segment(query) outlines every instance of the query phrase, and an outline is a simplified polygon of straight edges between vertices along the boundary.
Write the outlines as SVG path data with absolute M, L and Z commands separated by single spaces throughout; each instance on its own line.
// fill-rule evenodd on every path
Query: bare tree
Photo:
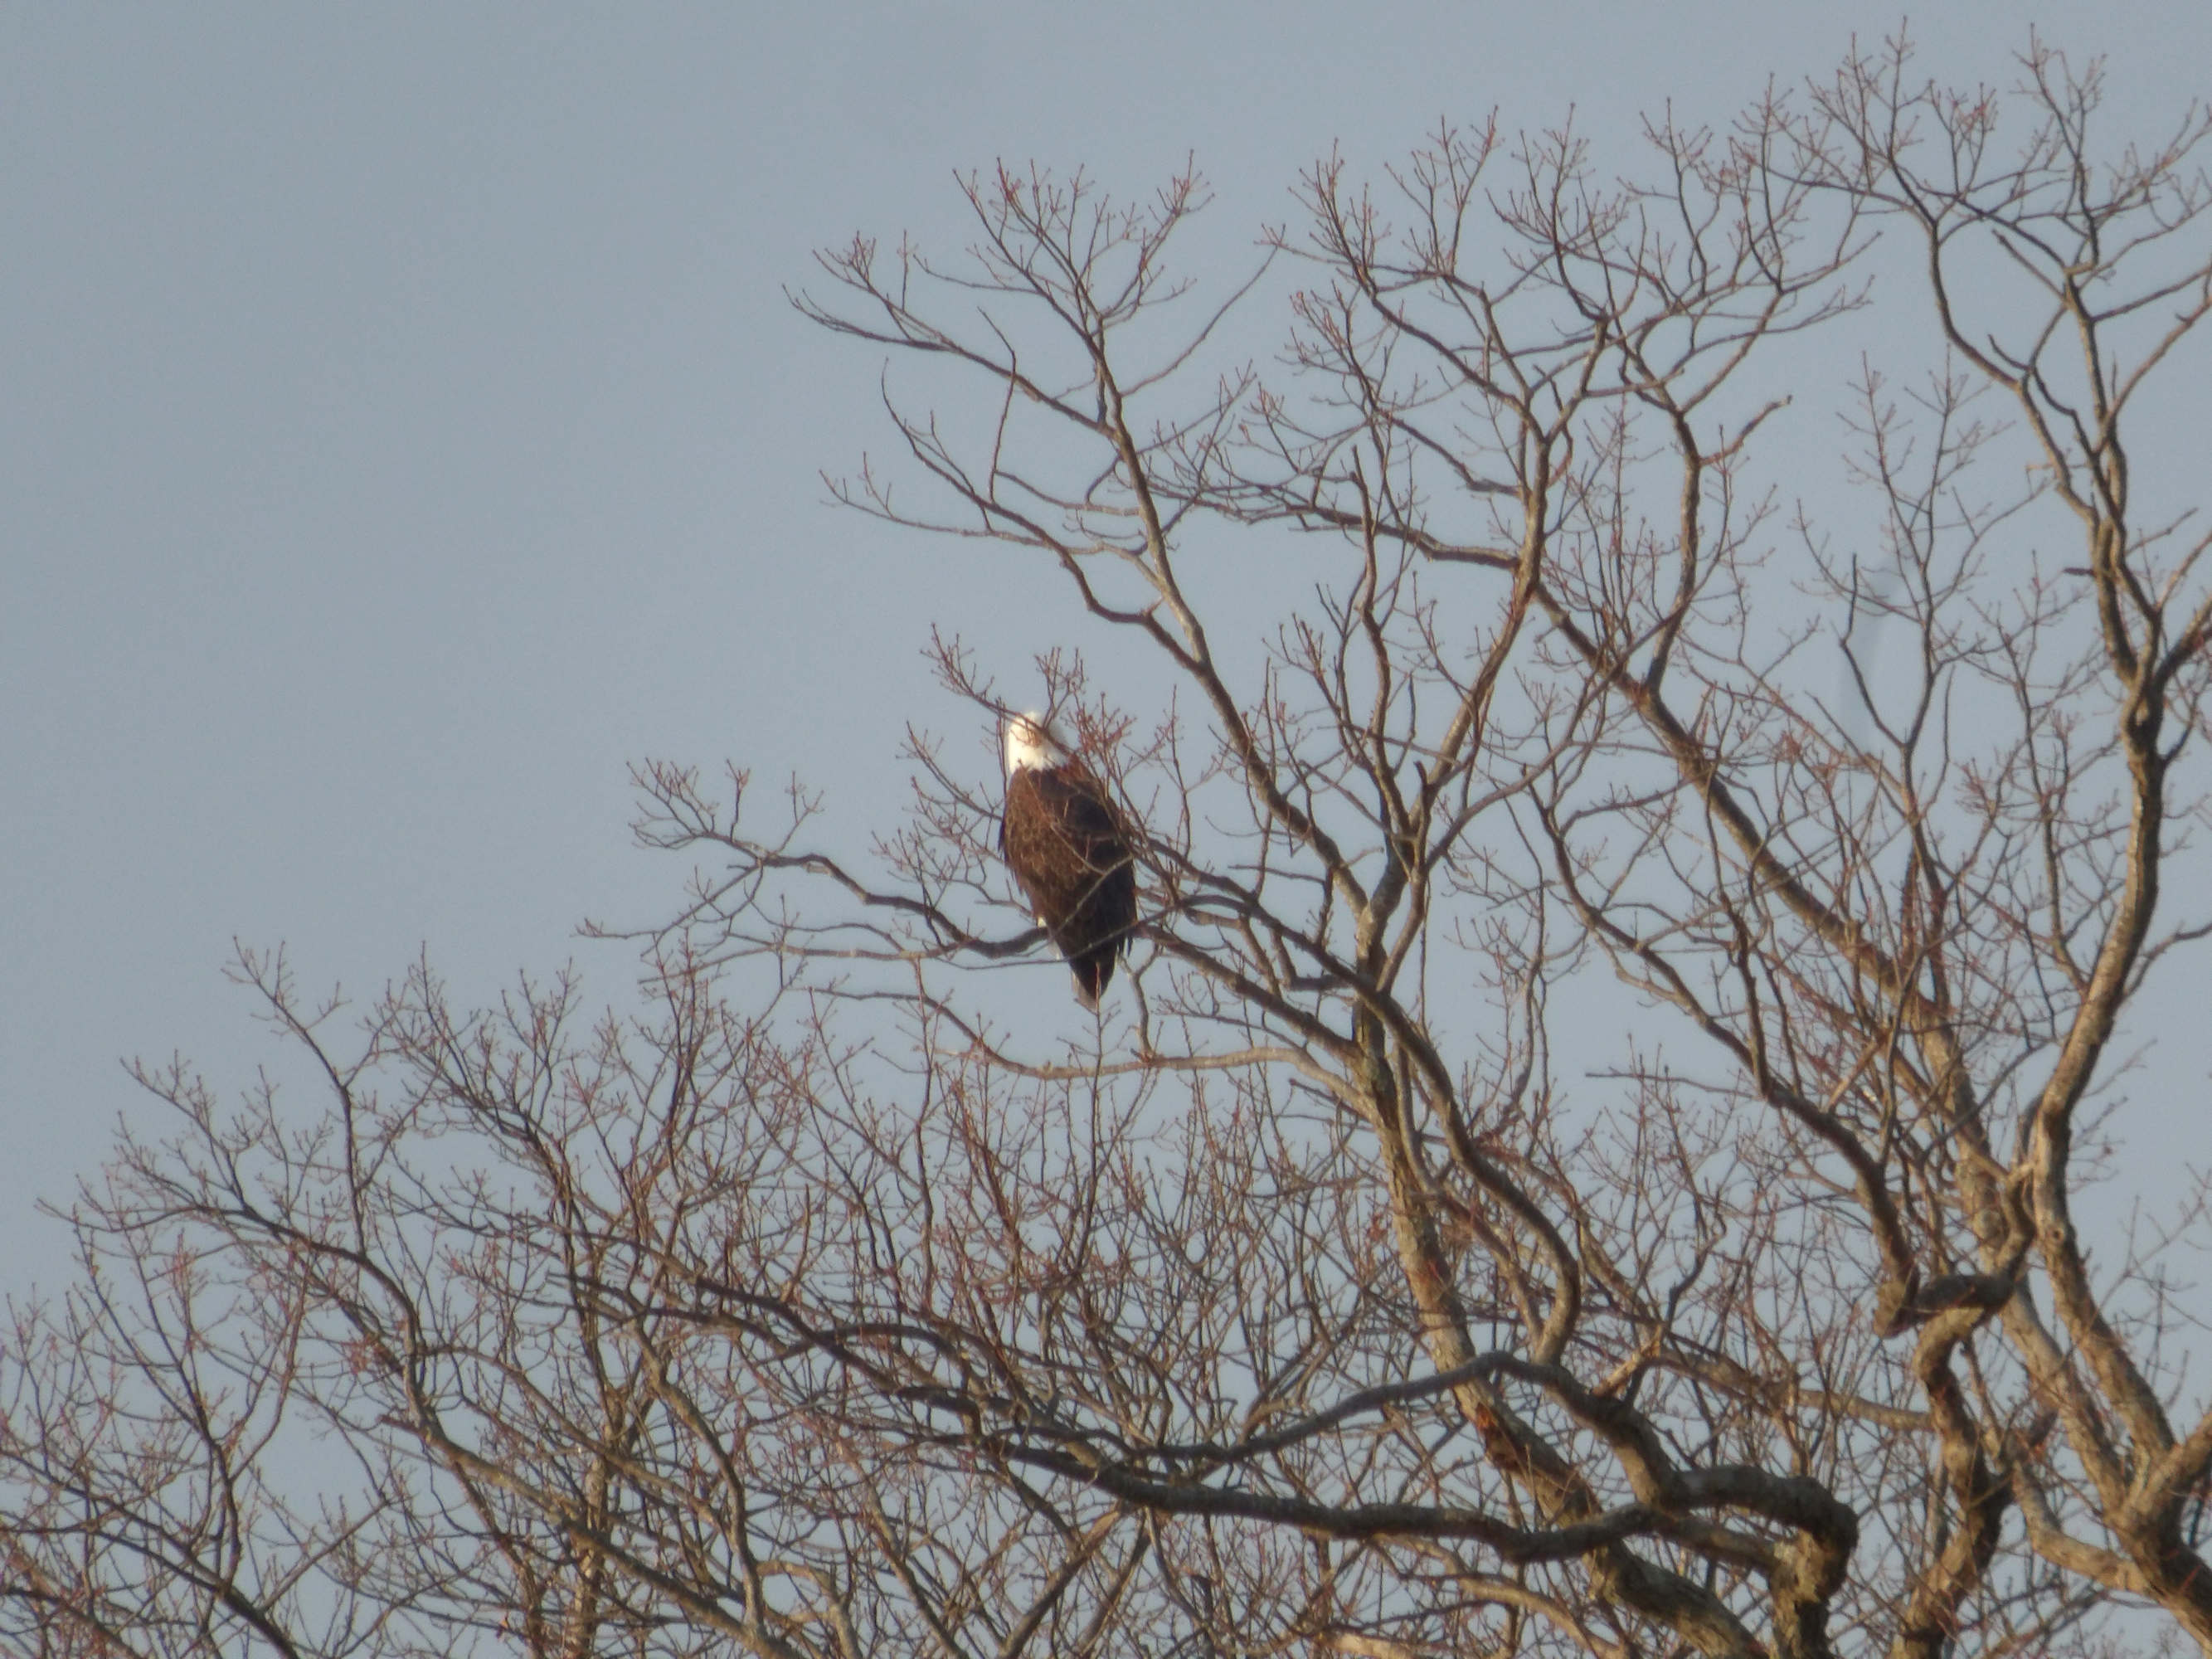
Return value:
M 1126 984 L 1090 1041 L 1043 1047 L 1008 1018 L 1003 966 L 1041 945 L 996 855 L 998 683 L 957 639 L 939 642 L 941 678 L 986 742 L 913 741 L 915 809 L 865 864 L 824 850 L 813 799 L 648 766 L 641 838 L 701 863 L 683 911 L 645 939 L 647 1009 L 586 1030 L 566 982 L 465 1017 L 419 969 L 342 1046 L 276 962 L 240 963 L 331 1097 L 303 1121 L 264 1093 L 229 1115 L 181 1072 L 146 1078 L 180 1125 L 80 1198 L 86 1291 L 21 1319 L 7 1366 L 5 1617 L 56 1651 L 466 1650 L 818 1655 L 2014 1652 L 2098 1650 L 2122 1615 L 2212 1653 L 2212 1582 L 2200 1543 L 2212 1434 L 2181 1254 L 2207 1243 L 2203 1186 L 2113 1261 L 2092 1262 L 2075 1214 L 2085 1182 L 2151 1155 L 2122 1074 L 2204 935 L 2202 742 L 2212 599 L 2189 476 L 2138 478 L 2145 388 L 2184 374 L 2212 296 L 2199 110 L 2159 143 L 2093 149 L 2100 78 L 2033 42 L 2007 92 L 1923 85 L 1901 41 L 1715 131 L 1650 124 L 1644 182 L 1607 183 L 1575 131 L 1447 131 L 1371 187 L 1327 159 L 1248 281 L 1203 307 L 1169 256 L 1205 193 L 1194 175 L 1133 206 L 1035 170 L 971 179 L 975 242 L 956 259 L 855 240 L 796 303 L 817 322 L 946 377 L 927 408 L 888 403 L 925 505 L 873 466 L 836 490 L 860 510 L 1055 562 L 1080 610 L 1158 665 L 1150 707 L 1051 656 L 1045 686 L 1139 836 L 1144 919 Z M 1856 505 L 1792 487 L 1830 416 L 1796 385 L 1814 340 L 1870 319 L 1929 329 L 1920 359 L 1863 362 L 1843 398 Z M 1291 332 L 1279 371 L 1220 364 L 1286 274 Z M 271 1473 L 291 1422 L 343 1468 L 319 1510 Z

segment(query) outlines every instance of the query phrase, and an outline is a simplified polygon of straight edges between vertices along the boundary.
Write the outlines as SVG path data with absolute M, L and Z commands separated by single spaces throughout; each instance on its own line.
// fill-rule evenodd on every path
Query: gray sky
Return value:
M 465 1002 L 575 956 L 601 994 L 620 994 L 629 958 L 573 938 L 583 915 L 644 920 L 672 906 L 683 872 L 629 847 L 625 763 L 654 755 L 805 772 L 851 823 L 892 811 L 902 726 L 949 718 L 920 657 L 933 621 L 992 643 L 1006 672 L 1047 644 L 1036 573 L 886 533 L 825 506 L 817 473 L 885 449 L 874 356 L 800 324 L 781 289 L 810 280 L 810 250 L 860 230 L 960 240 L 954 172 L 1006 159 L 1087 165 L 1118 192 L 1146 191 L 1194 152 L 1218 194 L 1207 231 L 1227 258 L 1286 216 L 1297 170 L 1335 142 L 1364 170 L 1398 157 L 1442 116 L 1538 126 L 1574 106 L 1601 140 L 1668 100 L 1691 119 L 1721 121 L 1766 81 L 1819 72 L 1896 14 L 1797 5 L 1186 4 L 368 8 L 16 6 L 0 12 L 0 1212 L 18 1239 L 0 1289 L 58 1274 L 59 1236 L 18 1218 L 93 1165 L 134 1093 L 118 1060 L 181 1051 L 234 1086 L 276 1051 L 218 971 L 232 940 L 289 944 L 303 981 L 371 995 L 425 946 Z M 2005 80 L 2030 16 L 2071 52 L 2106 52 L 2126 104 L 2170 116 L 2212 88 L 2212 5 L 1951 5 L 1917 29 L 1931 72 Z

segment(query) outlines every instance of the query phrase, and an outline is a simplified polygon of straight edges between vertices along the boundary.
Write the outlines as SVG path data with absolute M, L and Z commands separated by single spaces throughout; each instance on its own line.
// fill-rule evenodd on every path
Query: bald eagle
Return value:
M 1053 736 L 1043 717 L 1035 712 L 1015 716 L 1006 728 L 1005 753 L 1007 776 L 1000 849 L 1038 921 L 1070 963 L 1082 1005 L 1095 1011 L 1135 924 L 1137 909 L 1133 860 L 1119 817 L 1099 781 Z

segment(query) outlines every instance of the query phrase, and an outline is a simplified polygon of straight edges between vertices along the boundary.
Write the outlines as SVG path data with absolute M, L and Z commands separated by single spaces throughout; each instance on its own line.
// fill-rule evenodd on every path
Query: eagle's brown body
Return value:
M 1052 762 L 1041 721 L 1020 720 L 1008 739 L 1009 766 L 1000 847 L 1037 920 L 1069 961 L 1083 1004 L 1095 1009 L 1136 924 L 1136 887 L 1133 857 L 1121 824 L 1105 791 L 1088 769 L 1072 758 Z

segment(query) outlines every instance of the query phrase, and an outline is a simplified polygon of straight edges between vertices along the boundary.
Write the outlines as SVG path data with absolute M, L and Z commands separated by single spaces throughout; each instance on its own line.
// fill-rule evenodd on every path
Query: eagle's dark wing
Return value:
M 1133 860 L 1122 826 L 1103 788 L 1087 770 L 1073 762 L 1055 769 L 1018 770 L 1009 781 L 1001 835 L 1001 849 L 1040 921 L 1068 959 L 1085 1006 L 1094 1006 L 1110 979 L 1116 957 L 1125 947 L 1137 917 Z

